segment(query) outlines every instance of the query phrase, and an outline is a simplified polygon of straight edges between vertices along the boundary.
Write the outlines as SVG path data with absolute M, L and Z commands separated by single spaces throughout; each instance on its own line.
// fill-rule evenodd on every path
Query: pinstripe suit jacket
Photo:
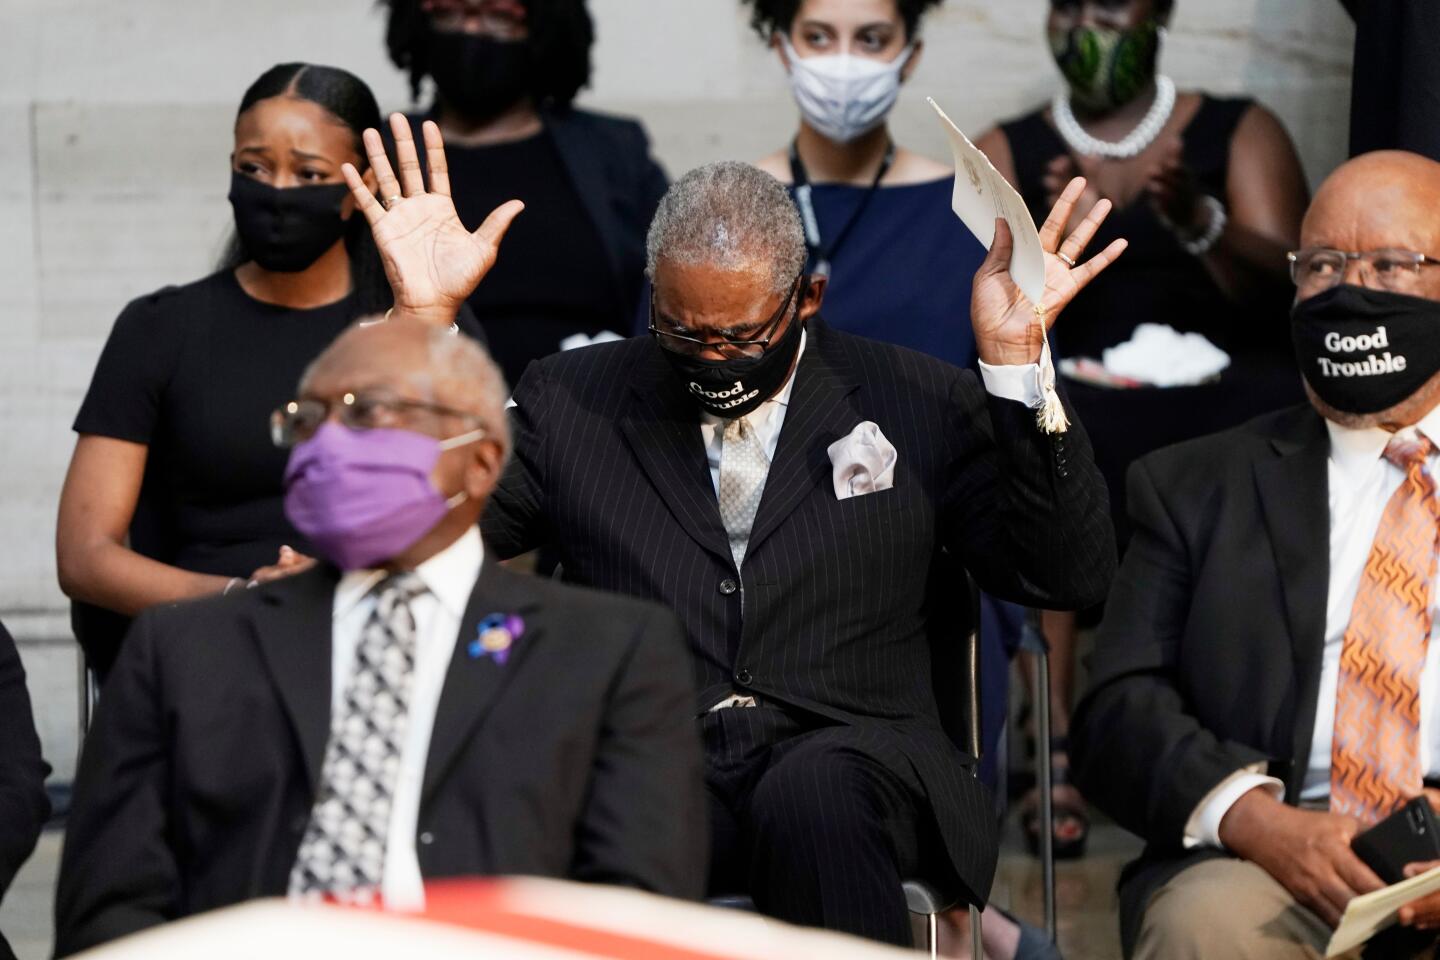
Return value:
M 1083 607 L 1103 600 L 1116 562 L 1104 487 L 1079 424 L 1055 440 L 1040 433 L 1024 405 L 987 396 L 973 374 L 918 353 L 831 330 L 813 319 L 742 570 L 734 568 L 702 442 L 697 408 L 648 337 L 561 353 L 532 364 L 514 391 L 515 455 L 482 520 L 486 540 L 503 557 L 548 544 L 558 552 L 567 579 L 663 602 L 684 620 L 693 649 L 701 712 L 738 689 L 865 729 L 867 742 L 883 742 L 919 771 L 959 878 L 975 897 L 987 895 L 997 854 L 993 812 L 962 755 L 941 729 L 932 684 L 928 613 L 934 594 L 959 585 L 930 583 L 932 566 L 941 546 L 958 555 L 985 590 L 1003 598 L 1053 608 Z M 865 420 L 875 421 L 899 453 L 892 490 L 837 501 L 826 447 Z

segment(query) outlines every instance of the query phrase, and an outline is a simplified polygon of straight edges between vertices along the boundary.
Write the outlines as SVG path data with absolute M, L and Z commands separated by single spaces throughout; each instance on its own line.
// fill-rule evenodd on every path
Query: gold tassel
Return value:
M 1042 350 L 1039 360 L 1040 374 L 1041 401 L 1037 411 L 1037 425 L 1044 432 L 1051 435 L 1067 432 L 1069 421 L 1056 388 L 1056 373 L 1049 341 L 1044 307 L 1038 304 L 1034 307 L 1037 323 L 1041 326 Z

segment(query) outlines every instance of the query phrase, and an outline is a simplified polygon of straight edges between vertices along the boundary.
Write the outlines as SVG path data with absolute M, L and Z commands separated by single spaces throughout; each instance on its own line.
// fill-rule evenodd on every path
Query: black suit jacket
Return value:
M 43 781 L 51 770 L 43 760 L 26 687 L 25 674 L 14 641 L 4 627 L 0 624 L 0 899 L 32 851 L 51 811 Z M 14 956 L 0 932 L 0 957 Z
M 699 745 L 690 724 L 691 696 L 682 634 L 673 616 L 658 607 L 510 573 L 487 559 L 467 607 L 433 725 L 415 844 L 423 877 L 525 873 L 629 885 L 686 898 L 702 894 L 706 865 Z M 316 792 L 330 726 L 333 569 L 321 568 L 247 592 L 148 611 L 137 620 L 107 684 L 77 777 L 56 902 L 57 955 L 67 954 L 170 919 L 261 896 L 283 895 Z M 504 666 L 466 653 L 481 618 L 494 612 L 519 613 L 527 626 Z
M 567 579 L 663 602 L 680 614 L 690 638 L 702 712 L 738 688 L 840 723 L 865 724 L 919 770 L 959 877 L 975 898 L 987 895 L 997 855 L 993 810 L 938 721 L 927 636 L 931 569 L 942 546 L 950 549 L 993 595 L 1048 607 L 1083 607 L 1103 598 L 1113 572 L 1114 548 L 1104 489 L 1080 425 L 1053 441 L 1038 431 L 1033 412 L 1014 402 L 987 397 L 974 375 L 915 352 L 834 331 L 813 319 L 741 572 L 735 570 L 702 443 L 698 409 L 648 337 L 594 346 L 534 363 L 515 389 L 515 456 L 482 521 L 487 540 L 504 556 L 548 543 L 558 552 Z M 893 489 L 838 501 L 826 448 L 865 420 L 874 421 L 899 452 Z
M 1135 532 L 1109 600 L 1091 664 L 1091 683 L 1072 720 L 1072 758 L 1079 787 L 1092 802 L 1148 843 L 1144 854 L 1122 877 L 1122 926 L 1128 951 L 1149 896 L 1178 871 L 1217 850 L 1183 851 L 1184 824 L 1211 789 L 1243 766 L 1260 763 L 1285 783 L 1287 802 L 1296 802 L 1310 753 L 1319 687 L 1329 580 L 1328 433 L 1320 416 L 1304 404 L 1264 416 L 1241 427 L 1157 452 L 1133 464 L 1127 479 L 1129 511 Z

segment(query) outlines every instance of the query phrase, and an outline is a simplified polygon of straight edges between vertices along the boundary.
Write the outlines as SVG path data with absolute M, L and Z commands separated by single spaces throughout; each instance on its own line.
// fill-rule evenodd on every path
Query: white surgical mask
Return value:
M 839 143 L 846 143 L 874 129 L 882 123 L 898 97 L 901 81 L 901 72 L 913 53 L 914 47 L 909 45 L 892 63 L 847 54 L 826 55 L 800 58 L 786 35 L 781 34 L 783 48 L 789 61 L 791 86 L 800 111 L 809 124 L 829 139 Z

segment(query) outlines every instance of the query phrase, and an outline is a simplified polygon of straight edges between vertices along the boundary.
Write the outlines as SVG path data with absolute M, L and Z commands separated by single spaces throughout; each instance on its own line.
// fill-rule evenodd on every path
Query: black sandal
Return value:
M 1075 787 L 1070 776 L 1068 763 L 1064 766 L 1056 766 L 1053 761 L 1055 754 L 1068 754 L 1068 737 L 1056 737 L 1051 740 L 1052 836 L 1053 853 L 1056 860 L 1069 860 L 1084 857 L 1090 830 L 1090 822 L 1083 798 L 1078 803 L 1053 800 L 1054 788 L 1064 786 Z M 1037 782 L 1032 803 L 1028 803 L 1022 814 L 1021 822 L 1030 853 L 1038 857 L 1040 853 L 1040 801 Z M 1060 830 L 1068 823 L 1072 827 L 1061 835 Z

